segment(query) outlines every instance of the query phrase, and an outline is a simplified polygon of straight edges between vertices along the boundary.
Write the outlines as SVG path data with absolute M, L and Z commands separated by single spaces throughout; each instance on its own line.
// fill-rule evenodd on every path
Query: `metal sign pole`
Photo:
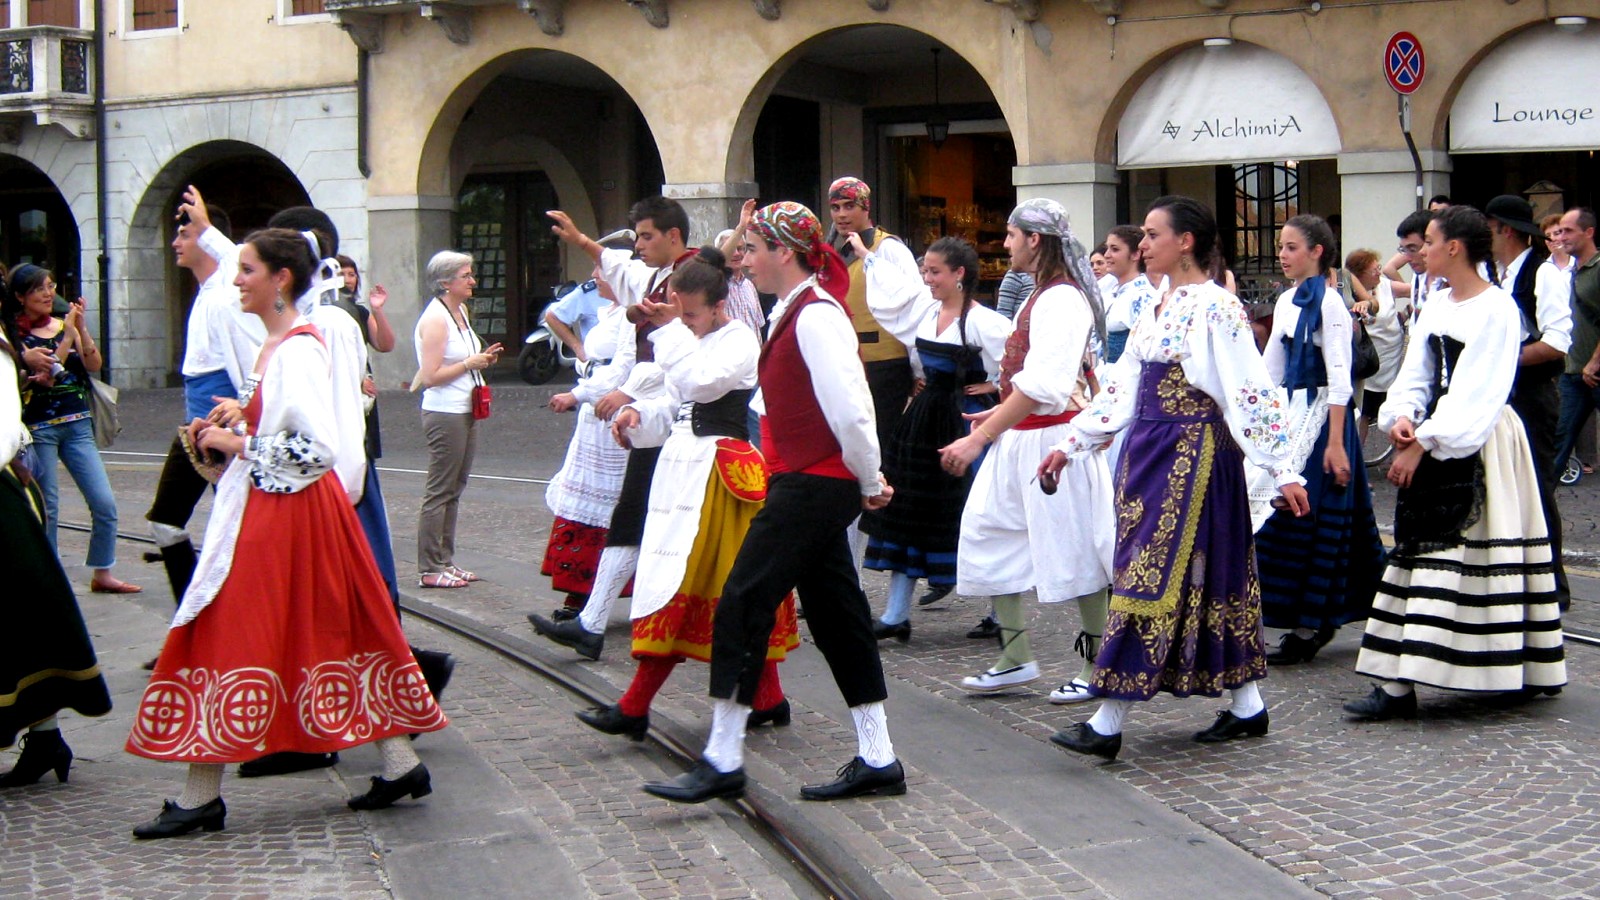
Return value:
M 1401 93 L 1397 97 L 1398 103 L 1398 117 L 1401 129 L 1413 162 L 1415 178 L 1415 201 L 1417 210 L 1423 209 L 1425 204 L 1424 176 L 1421 159 L 1411 132 L 1412 119 L 1410 97 Z

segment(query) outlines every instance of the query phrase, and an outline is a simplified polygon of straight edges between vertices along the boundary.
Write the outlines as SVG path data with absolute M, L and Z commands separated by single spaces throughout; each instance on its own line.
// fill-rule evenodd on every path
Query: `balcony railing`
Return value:
M 35 26 L 0 30 L 0 117 L 13 120 L 26 115 L 39 125 L 57 124 L 76 137 L 89 137 L 92 121 L 92 33 L 84 30 L 53 26 Z

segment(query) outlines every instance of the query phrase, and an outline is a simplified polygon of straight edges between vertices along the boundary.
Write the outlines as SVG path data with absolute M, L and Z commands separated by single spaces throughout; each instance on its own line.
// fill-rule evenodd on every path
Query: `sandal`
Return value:
M 106 594 L 134 594 L 142 592 L 142 587 L 122 581 L 102 582 L 92 582 L 90 586 L 91 593 Z
M 481 580 L 480 576 L 456 566 L 452 565 L 446 567 L 444 572 L 454 577 L 466 582 L 476 582 Z
M 470 585 L 468 581 L 455 575 L 448 571 L 425 573 L 419 576 L 418 584 L 420 588 L 445 589 L 464 588 Z

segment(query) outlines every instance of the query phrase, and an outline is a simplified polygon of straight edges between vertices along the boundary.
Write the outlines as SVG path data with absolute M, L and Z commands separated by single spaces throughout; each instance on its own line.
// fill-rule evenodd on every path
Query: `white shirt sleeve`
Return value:
M 1325 293 L 1322 303 L 1321 348 L 1326 374 L 1328 393 L 1327 398 L 1330 406 L 1345 406 L 1350 403 L 1353 395 L 1352 361 L 1353 355 L 1353 326 L 1351 316 L 1338 292 L 1330 288 Z
M 1535 290 L 1537 324 L 1541 332 L 1539 341 L 1564 354 L 1570 349 L 1572 342 L 1573 321 L 1571 310 L 1571 279 L 1552 263 L 1547 260 L 1540 264 L 1536 274 Z
M 1383 432 L 1388 432 L 1400 418 L 1407 418 L 1414 424 L 1420 423 L 1424 417 L 1431 390 L 1431 375 L 1434 365 L 1430 330 L 1436 315 L 1434 307 L 1425 305 L 1411 331 L 1410 339 L 1398 372 L 1387 393 L 1387 398 L 1380 408 L 1377 425 Z
M 620 304 L 626 307 L 636 305 L 648 292 L 658 270 L 633 257 L 632 251 L 621 249 L 607 249 L 602 251 L 599 263 L 604 280 L 610 285 Z
M 625 312 L 619 311 L 614 317 L 602 320 L 602 324 L 595 330 L 609 327 L 613 329 L 612 357 L 609 363 L 591 370 L 589 376 L 578 381 L 572 392 L 581 403 L 594 403 L 613 391 L 620 389 L 634 365 L 636 355 L 635 326 L 627 320 Z
M 1477 452 L 1486 441 L 1511 393 L 1520 353 L 1521 315 L 1513 300 L 1505 292 L 1489 288 L 1498 295 L 1475 298 L 1483 308 L 1471 311 L 1478 332 L 1465 345 L 1449 377 L 1448 391 L 1438 401 L 1431 416 L 1416 428 L 1416 437 L 1421 445 L 1439 459 L 1461 458 Z M 1433 299 L 1438 306 L 1452 305 L 1442 293 Z M 1437 310 L 1446 315 L 1454 313 L 1458 320 L 1462 309 Z
M 967 325 L 968 343 L 976 343 L 981 351 L 988 381 L 998 383 L 1000 363 L 1004 355 L 1006 343 L 1014 329 L 1011 320 L 994 310 L 975 303 L 968 313 Z
M 1090 331 L 1093 327 L 1092 313 L 1082 292 L 1073 286 L 1063 284 L 1049 288 L 1034 301 L 1031 314 L 1029 344 L 1022 370 L 1012 378 L 1011 386 L 1037 403 L 1035 415 L 1059 415 L 1070 407 L 1078 391 Z
M 915 346 L 919 326 L 931 315 L 935 315 L 939 305 L 919 276 L 911 278 L 902 267 L 875 253 L 865 257 L 863 265 L 866 281 L 866 296 L 869 309 L 879 325 L 908 347 Z M 884 242 L 888 246 L 899 242 Z
M 0 467 L 8 465 L 17 455 L 28 439 L 29 433 L 21 418 L 22 408 L 18 384 L 16 364 L 9 354 L 0 350 Z M 6 344 L 0 338 L 0 349 Z
M 883 490 L 879 480 L 880 458 L 874 410 L 858 350 L 858 344 L 851 319 L 839 309 L 823 302 L 812 304 L 800 310 L 794 326 L 799 349 L 809 371 L 815 396 L 823 414 L 841 447 L 844 464 L 856 477 L 863 496 L 878 496 Z
M 322 335 L 328 351 L 331 388 L 329 399 L 338 436 L 339 450 L 334 467 L 351 504 L 359 503 L 364 493 L 364 479 L 367 462 L 365 452 L 365 406 L 361 387 L 366 367 L 366 349 L 359 325 L 345 310 L 324 303 L 313 308 L 310 318 Z
M 305 334 L 283 341 L 273 353 L 263 380 L 263 412 L 257 434 L 248 440 L 243 457 L 249 464 L 251 481 L 257 489 L 272 493 L 292 493 L 305 489 L 334 467 L 340 451 L 340 439 L 329 392 L 330 357 L 322 343 Z

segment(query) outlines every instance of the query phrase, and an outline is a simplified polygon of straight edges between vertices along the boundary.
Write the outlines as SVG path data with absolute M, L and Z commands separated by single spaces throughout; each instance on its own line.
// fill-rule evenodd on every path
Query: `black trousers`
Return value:
M 605 543 L 606 547 L 636 547 L 641 544 L 653 476 L 661 451 L 660 447 L 634 449 L 629 452 L 617 503 L 613 510 Z
M 149 521 L 181 529 L 186 526 L 209 484 L 195 469 L 188 459 L 178 438 L 175 434 L 160 474 L 153 502 L 145 517 Z
M 864 363 L 865 374 L 874 407 L 877 434 L 880 448 L 888 447 L 906 407 L 914 386 L 914 377 L 908 358 Z
M 778 607 L 790 590 L 795 590 L 805 611 L 806 622 L 849 707 L 886 700 L 887 692 L 869 606 L 859 583 L 845 531 L 861 510 L 859 486 L 852 480 L 783 472 L 773 476 L 764 508 L 754 518 L 727 579 L 715 613 L 710 668 L 710 693 L 713 698 L 730 699 L 752 706 Z
M 1558 442 L 1559 400 L 1556 379 L 1552 377 L 1539 380 L 1519 377 L 1509 403 L 1521 420 L 1533 455 L 1543 513 L 1549 533 L 1558 598 L 1564 610 L 1570 601 L 1570 590 L 1562 559 L 1563 525 L 1555 495 L 1555 462 Z

